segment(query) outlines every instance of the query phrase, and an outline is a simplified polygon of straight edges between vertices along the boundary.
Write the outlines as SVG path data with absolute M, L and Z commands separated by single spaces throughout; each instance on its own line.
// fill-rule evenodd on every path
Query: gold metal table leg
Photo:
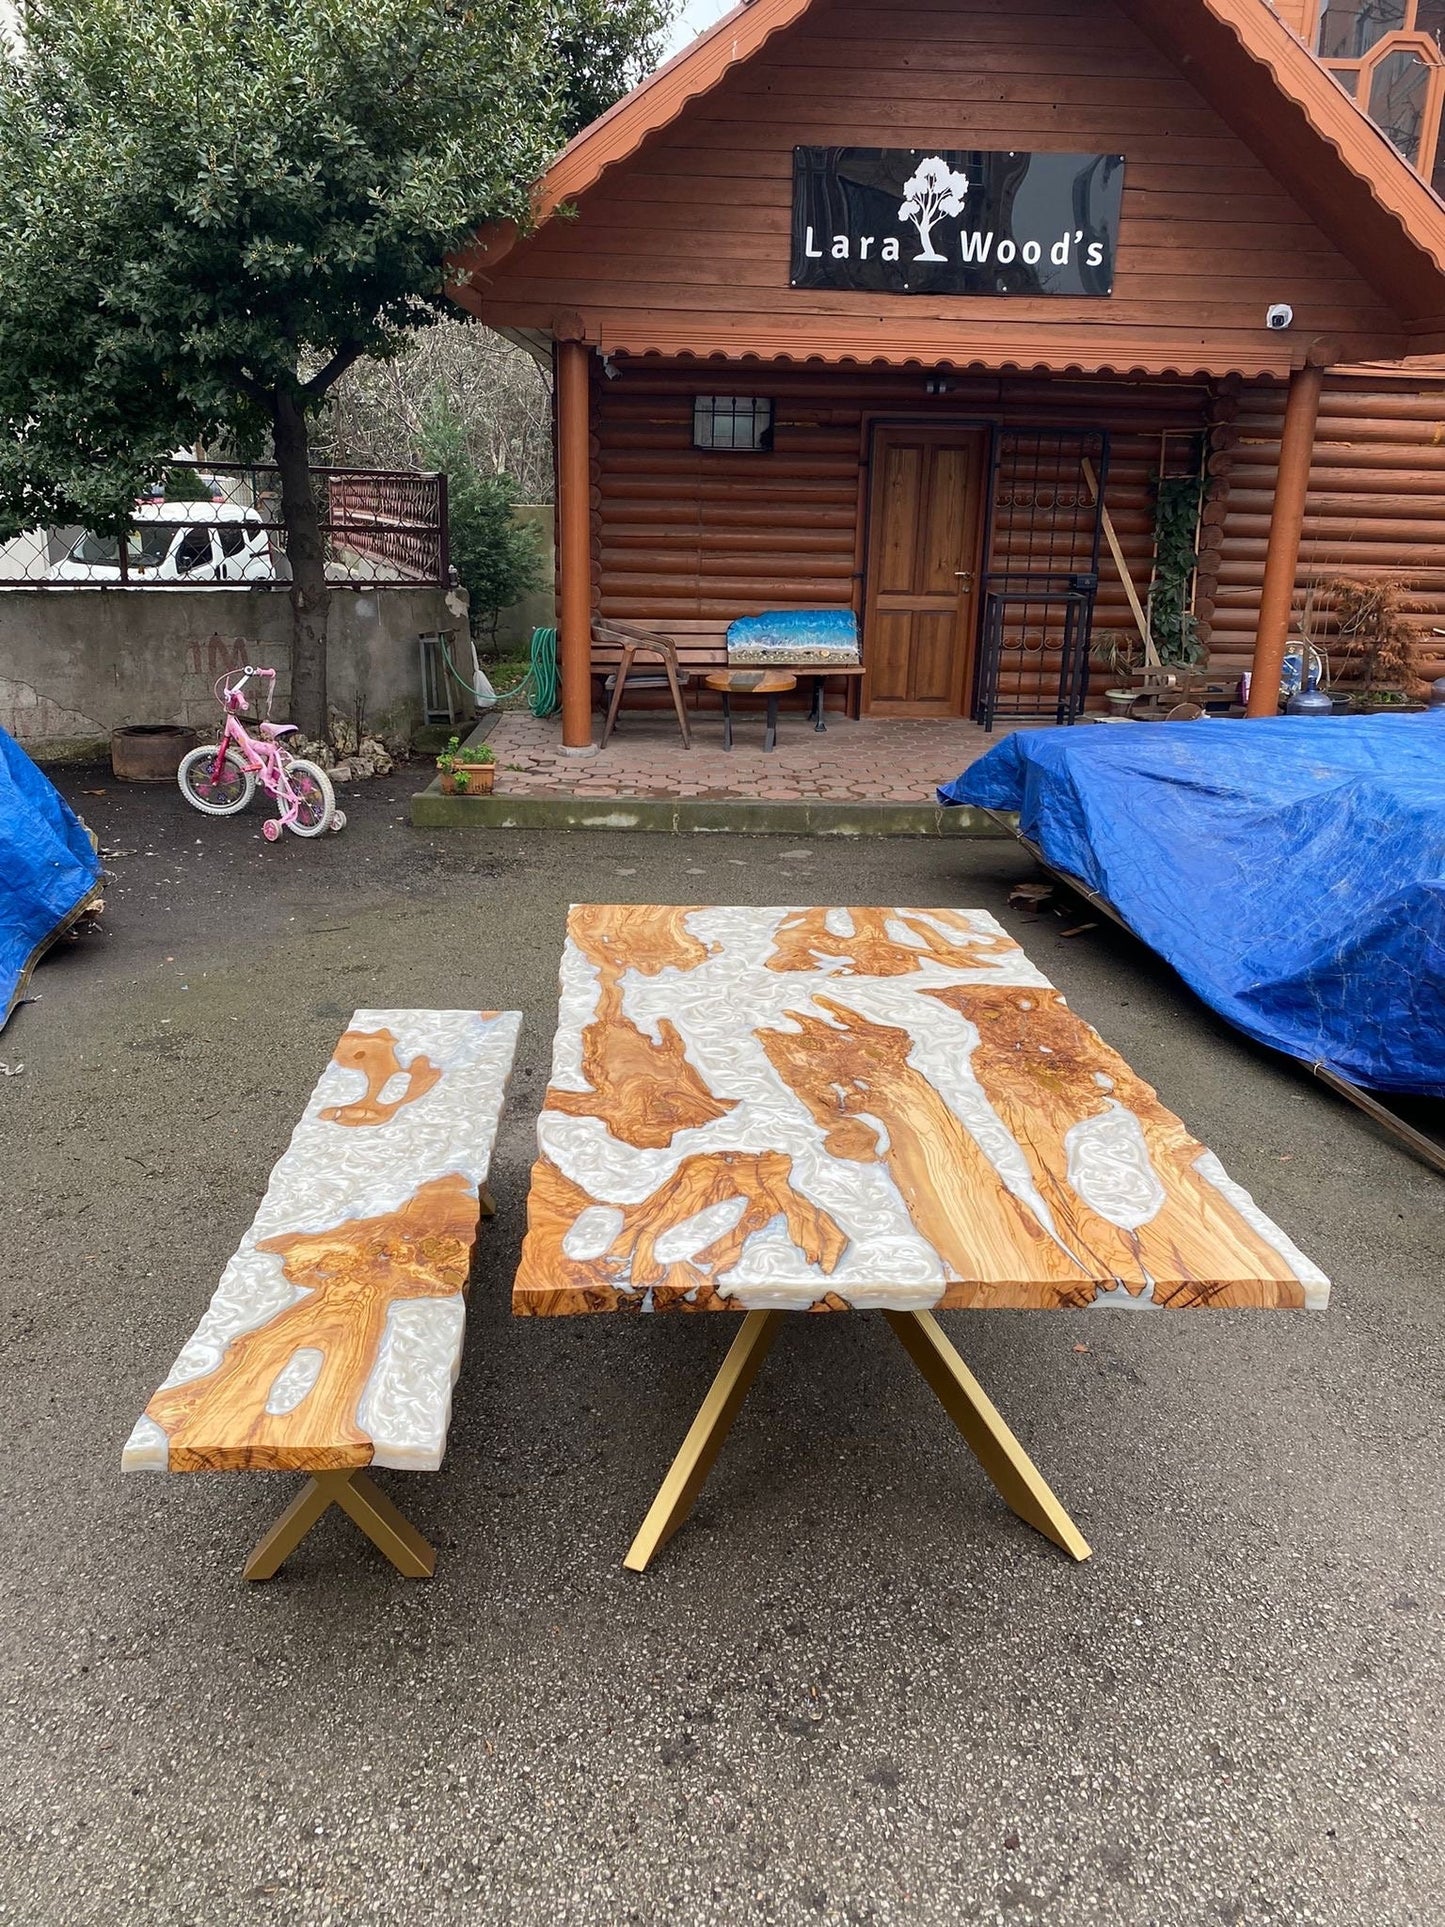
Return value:
M 625 1559 L 625 1568 L 642 1573 L 654 1556 L 686 1520 L 717 1457 L 758 1370 L 774 1340 L 783 1312 L 752 1312 L 747 1315 Z
M 1092 1550 L 931 1313 L 885 1312 L 888 1321 L 1004 1501 L 1020 1517 L 1080 1563 L 1090 1558 Z M 641 1573 L 689 1515 L 757 1373 L 776 1336 L 782 1312 L 748 1313 L 623 1564 Z
M 312 1477 L 254 1549 L 244 1569 L 246 1580 L 261 1581 L 272 1579 L 290 1554 L 330 1507 L 334 1496 L 322 1479 Z
M 245 1578 L 254 1582 L 273 1578 L 284 1562 L 332 1505 L 339 1505 L 403 1576 L 423 1579 L 433 1575 L 436 1552 L 383 1492 L 361 1471 L 321 1473 L 311 1478 L 254 1550 L 244 1569 Z
M 1017 1515 L 1081 1563 L 1091 1557 L 1091 1549 L 931 1313 L 885 1312 L 885 1317 L 948 1413 L 999 1494 Z

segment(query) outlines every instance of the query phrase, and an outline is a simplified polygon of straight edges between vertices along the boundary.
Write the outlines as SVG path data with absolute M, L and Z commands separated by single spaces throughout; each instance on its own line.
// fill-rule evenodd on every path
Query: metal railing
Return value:
M 72 589 L 81 587 L 226 588 L 286 585 L 290 581 L 277 469 L 265 464 L 175 462 L 154 495 L 136 503 L 125 539 L 72 527 L 31 530 L 0 542 L 0 588 Z M 446 475 L 332 468 L 312 469 L 327 577 L 336 584 L 388 588 L 450 585 Z

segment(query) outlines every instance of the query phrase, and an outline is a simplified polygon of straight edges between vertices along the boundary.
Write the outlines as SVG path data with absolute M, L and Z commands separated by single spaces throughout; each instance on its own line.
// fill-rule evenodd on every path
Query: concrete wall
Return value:
M 526 654 L 534 628 L 541 626 L 555 626 L 555 512 L 552 504 L 520 505 L 515 512 L 517 520 L 531 524 L 537 529 L 542 549 L 543 587 L 499 616 L 497 632 L 498 653 L 509 656 Z
M 221 716 L 212 688 L 219 675 L 249 661 L 278 669 L 277 718 L 287 715 L 291 605 L 284 589 L 258 587 L 214 590 L 58 589 L 0 591 L 0 724 L 32 753 L 55 759 L 89 753 L 119 725 L 166 722 L 187 723 L 210 732 Z M 350 717 L 358 689 L 365 694 L 367 724 L 382 735 L 408 734 L 421 715 L 418 635 L 465 628 L 465 600 L 434 589 L 345 589 L 333 590 L 329 623 L 329 680 L 332 705 Z

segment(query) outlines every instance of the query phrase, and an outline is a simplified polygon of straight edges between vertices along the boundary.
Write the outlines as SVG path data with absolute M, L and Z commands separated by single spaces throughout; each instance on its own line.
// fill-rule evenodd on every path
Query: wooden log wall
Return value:
M 1333 575 L 1388 574 L 1404 577 L 1420 606 L 1416 619 L 1422 631 L 1421 670 L 1428 677 L 1445 674 L 1445 640 L 1429 634 L 1434 627 L 1445 628 L 1445 379 L 1434 373 L 1408 378 L 1364 370 L 1329 378 L 1318 426 L 1297 588 L 1297 607 L 1302 605 L 1311 583 Z M 1284 392 L 1281 387 L 1243 385 L 1217 403 L 1213 461 L 1216 495 L 1209 511 L 1218 532 L 1217 590 L 1212 615 L 1211 667 L 1215 676 L 1232 678 L 1250 666 L 1283 422 Z M 1324 646 L 1337 654 L 1326 616 Z
M 594 394 L 594 604 L 602 616 L 656 622 L 723 621 L 771 609 L 862 606 L 869 425 L 878 418 L 1044 426 L 1102 425 L 1113 434 L 1107 501 L 1131 575 L 1143 598 L 1152 570 L 1154 512 L 1150 489 L 1168 435 L 1171 458 L 1189 432 L 1207 432 L 1210 488 L 1204 509 L 1195 604 L 1214 679 L 1233 681 L 1252 661 L 1284 407 L 1282 384 L 1084 381 L 1014 377 L 956 377 L 943 397 L 927 397 L 922 372 L 662 363 L 618 362 L 618 379 L 597 378 Z M 1402 574 L 1421 604 L 1422 674 L 1445 675 L 1445 640 L 1428 632 L 1445 624 L 1445 371 L 1408 379 L 1366 370 L 1329 378 L 1320 420 L 1300 568 L 1300 600 L 1315 577 L 1366 571 Z M 693 396 L 707 393 L 766 395 L 775 402 L 775 447 L 765 455 L 708 454 L 691 448 Z M 1135 633 L 1123 584 L 1104 547 L 1095 635 Z M 997 516 L 990 567 L 1026 566 L 1030 536 L 1017 509 Z
M 1126 560 L 1142 598 L 1147 592 L 1153 557 L 1152 478 L 1160 466 L 1162 440 L 1204 431 L 1213 400 L 1201 384 L 959 376 L 942 397 L 927 396 L 924 372 L 618 362 L 615 380 L 599 374 L 594 387 L 594 598 L 600 616 L 657 623 L 720 620 L 776 609 L 850 606 L 861 614 L 868 489 L 867 458 L 870 424 L 879 418 L 1062 427 L 1093 425 L 1111 430 L 1112 451 L 1106 496 Z M 766 396 L 775 404 L 774 450 L 767 455 L 698 452 L 691 447 L 693 397 L 709 393 Z M 1029 520 L 1015 507 L 998 517 L 990 567 L 1040 566 L 1037 545 L 1030 557 Z M 1096 632 L 1134 632 L 1125 590 L 1104 548 Z

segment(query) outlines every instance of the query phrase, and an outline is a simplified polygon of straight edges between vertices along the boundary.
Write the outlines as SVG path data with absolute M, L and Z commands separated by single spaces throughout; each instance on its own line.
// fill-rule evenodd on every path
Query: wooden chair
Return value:
M 494 1213 L 486 1181 L 522 1019 L 515 1013 L 413 1010 L 357 1011 L 272 1177 L 254 1224 L 227 1268 L 209 1310 L 137 1424 L 121 1456 L 125 1470 L 286 1471 L 310 1475 L 307 1483 L 254 1551 L 244 1570 L 248 1580 L 267 1580 L 331 1506 L 340 1507 L 406 1578 L 430 1577 L 436 1559 L 431 1547 L 366 1473 L 371 1465 L 432 1472 L 441 1466 L 451 1415 L 451 1391 L 461 1360 L 467 1280 L 479 1218 Z
M 608 621 L 594 624 L 594 641 L 621 646 L 621 655 L 612 683 L 612 693 L 602 739 L 604 749 L 614 732 L 623 696 L 638 654 L 656 656 L 663 663 L 663 673 L 645 673 L 634 680 L 634 687 L 669 688 L 685 747 L 692 748 L 690 730 L 681 690 L 689 680 L 688 673 L 679 669 L 676 644 L 669 638 L 655 632 L 628 624 Z

